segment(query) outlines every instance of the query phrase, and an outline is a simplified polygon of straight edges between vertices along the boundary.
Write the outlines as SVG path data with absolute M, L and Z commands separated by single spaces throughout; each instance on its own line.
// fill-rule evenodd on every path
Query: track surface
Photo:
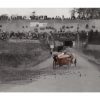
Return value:
M 18 82 L 15 84 L 16 83 L 8 84 L 0 84 L 0 91 L 11 92 L 97 92 L 99 91 L 100 93 L 100 73 L 99 69 L 100 65 L 96 65 L 90 62 L 84 57 L 76 51 L 75 50 L 71 50 L 76 54 L 78 62 L 76 68 L 73 64 L 68 71 L 67 66 L 63 66 L 60 68 L 58 68 L 55 70 L 52 69 L 52 57 L 48 59 L 40 64 L 31 69 L 35 71 L 36 70 L 41 72 L 43 74 L 40 74 L 36 77 L 32 79 L 29 81 Z

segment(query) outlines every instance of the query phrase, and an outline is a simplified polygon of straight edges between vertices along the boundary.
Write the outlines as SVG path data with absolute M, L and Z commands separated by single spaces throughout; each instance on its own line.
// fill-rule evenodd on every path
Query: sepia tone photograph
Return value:
M 100 8 L 0 8 L 0 92 L 100 92 L 100 35 Z

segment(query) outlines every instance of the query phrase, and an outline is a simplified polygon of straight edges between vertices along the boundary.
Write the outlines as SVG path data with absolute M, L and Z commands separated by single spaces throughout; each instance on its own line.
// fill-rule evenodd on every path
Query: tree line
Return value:
M 71 19 L 99 19 L 100 17 L 100 8 L 75 8 L 71 10 Z

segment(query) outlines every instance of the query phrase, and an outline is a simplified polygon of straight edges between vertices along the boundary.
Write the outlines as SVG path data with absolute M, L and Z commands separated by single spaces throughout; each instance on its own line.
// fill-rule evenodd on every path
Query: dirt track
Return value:
M 72 65 L 68 71 L 66 66 L 62 66 L 61 68 L 58 68 L 55 70 L 52 69 L 52 58 L 50 58 L 38 65 L 31 69 L 32 70 L 36 70 L 40 73 L 35 77 L 30 79 L 30 80 L 18 82 L 10 84 L 0 84 L 0 91 L 17 92 L 32 92 L 30 91 L 39 92 L 72 92 L 97 92 L 99 91 L 100 93 L 100 73 L 99 69 L 100 65 L 96 65 L 90 62 L 85 58 L 81 55 L 75 51 L 74 52 L 76 53 L 78 61 L 76 69 L 73 65 Z

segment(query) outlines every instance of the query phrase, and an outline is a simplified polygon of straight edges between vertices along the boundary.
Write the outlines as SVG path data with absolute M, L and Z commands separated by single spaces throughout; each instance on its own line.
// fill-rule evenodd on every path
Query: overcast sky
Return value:
M 67 9 L 69 8 L 0 8 L 0 16 L 2 14 L 15 15 L 27 15 L 27 16 L 31 15 L 34 10 L 36 13 L 36 15 L 47 15 L 51 17 L 55 17 L 57 14 L 57 16 L 61 16 L 64 15 L 66 17 L 70 17 L 70 12 L 71 8 Z

